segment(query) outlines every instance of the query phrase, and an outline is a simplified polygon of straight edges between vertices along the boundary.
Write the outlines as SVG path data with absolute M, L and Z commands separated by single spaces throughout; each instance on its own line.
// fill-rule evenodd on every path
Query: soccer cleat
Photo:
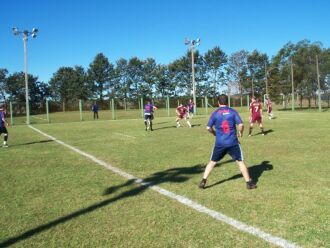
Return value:
M 8 146 L 8 144 L 3 144 L 3 147 L 7 148 Z
M 256 189 L 257 187 L 257 186 L 254 182 L 250 181 L 246 183 L 247 190 L 248 189 Z
M 199 188 L 201 189 L 205 189 L 206 181 L 206 179 L 202 179 L 199 184 Z

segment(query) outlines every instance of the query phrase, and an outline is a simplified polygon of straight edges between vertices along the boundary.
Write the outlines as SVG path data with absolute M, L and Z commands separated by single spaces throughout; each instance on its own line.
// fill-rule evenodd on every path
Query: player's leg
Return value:
M 228 148 L 228 152 L 232 159 L 236 161 L 239 166 L 241 172 L 246 183 L 247 190 L 248 189 L 253 189 L 257 187 L 255 183 L 252 180 L 249 174 L 248 168 L 247 167 L 244 161 L 243 153 L 240 145 L 238 143 L 238 145 Z
M 154 118 L 154 117 L 152 114 L 150 117 L 150 130 L 153 131 L 153 126 L 152 128 L 153 123 L 152 122 Z
M 98 112 L 96 112 L 96 116 L 98 120 L 99 119 Z
M 144 115 L 144 119 L 145 131 L 147 131 L 148 123 L 147 122 L 148 116 L 146 115 Z
M 218 147 L 214 146 L 211 158 L 205 169 L 202 179 L 199 184 L 199 188 L 204 189 L 206 184 L 207 179 L 218 161 L 219 161 L 223 158 L 226 153 L 226 149 L 222 147 Z
M 189 127 L 191 128 L 192 126 L 189 120 L 189 114 L 186 114 L 188 115 L 184 117 Z M 188 117 L 188 118 L 187 119 L 187 117 Z
M 3 147 L 8 147 L 7 140 L 8 142 L 8 132 L 6 128 L 7 127 L 3 127 L 2 129 L 1 127 L 0 134 L 1 136 L 2 132 L 4 136 Z
M 265 135 L 264 128 L 262 120 L 260 120 L 259 125 L 259 127 L 261 131 L 262 135 Z
M 179 128 L 180 126 L 180 121 L 181 117 L 179 115 L 176 119 L 176 127 Z
M 254 123 L 251 121 L 253 120 L 251 120 L 249 128 L 249 136 L 248 134 L 249 138 L 252 134 L 253 127 Z

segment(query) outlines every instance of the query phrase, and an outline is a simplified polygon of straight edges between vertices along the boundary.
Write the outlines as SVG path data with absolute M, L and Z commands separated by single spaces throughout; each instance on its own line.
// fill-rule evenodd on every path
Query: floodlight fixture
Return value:
M 37 37 L 38 29 L 33 27 L 32 32 L 27 31 L 29 30 L 19 31 L 20 30 L 16 27 L 13 27 L 12 30 L 14 35 L 16 36 L 20 34 L 24 35 L 23 36 L 24 50 L 24 61 L 25 81 L 25 85 L 26 111 L 26 124 L 30 125 L 30 119 L 29 100 L 28 80 L 28 79 L 27 52 L 27 46 L 28 36 L 30 35 L 34 38 L 36 38 Z

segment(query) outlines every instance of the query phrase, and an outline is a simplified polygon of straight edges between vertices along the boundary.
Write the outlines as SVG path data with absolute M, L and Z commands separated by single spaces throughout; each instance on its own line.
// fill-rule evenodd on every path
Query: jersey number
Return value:
M 229 133 L 230 131 L 229 124 L 227 120 L 226 120 L 222 122 L 221 127 L 222 128 L 224 133 Z

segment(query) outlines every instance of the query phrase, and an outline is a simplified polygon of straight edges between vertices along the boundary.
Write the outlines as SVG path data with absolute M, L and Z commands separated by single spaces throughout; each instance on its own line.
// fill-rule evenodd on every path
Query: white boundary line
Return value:
M 116 135 L 129 138 L 134 138 L 135 140 L 136 137 L 129 135 L 124 134 L 116 132 L 117 133 L 113 133 Z
M 199 212 L 204 213 L 215 219 L 225 223 L 241 231 L 251 234 L 280 247 L 289 248 L 297 248 L 300 247 L 296 244 L 276 236 L 274 236 L 259 229 L 234 219 L 225 215 L 221 213 L 208 208 L 183 196 L 179 195 L 167 190 L 157 186 L 149 186 L 149 188 L 161 194 L 177 201 Z M 108 163 L 96 158 L 94 156 L 82 151 L 55 138 L 30 125 L 28 126 L 35 131 L 64 146 L 93 161 L 94 162 L 105 167 L 106 168 L 123 177 L 130 180 L 134 179 L 136 183 L 146 186 L 150 185 L 152 183 L 144 182 L 143 180 L 125 172 L 115 167 Z

